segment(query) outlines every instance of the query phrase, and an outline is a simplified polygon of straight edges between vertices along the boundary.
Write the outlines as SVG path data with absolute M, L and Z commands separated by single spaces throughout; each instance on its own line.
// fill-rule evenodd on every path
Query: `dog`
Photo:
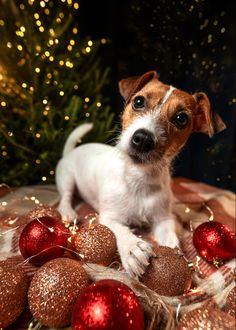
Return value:
M 97 143 L 88 143 L 75 148 L 76 142 L 92 128 L 92 124 L 84 124 L 75 129 L 69 137 L 64 147 L 63 157 L 59 162 L 56 169 L 56 184 L 61 197 L 59 210 L 63 218 L 72 221 L 78 216 L 72 207 L 71 200 L 75 186 L 81 198 L 92 206 L 99 214 L 100 223 L 110 228 L 115 235 L 117 242 L 117 246 L 124 269 L 131 276 L 139 277 L 143 274 L 150 261 L 150 257 L 155 255 L 151 245 L 133 233 L 131 227 L 137 225 L 147 224 L 151 227 L 152 233 L 158 244 L 175 248 L 179 243 L 176 231 L 176 221 L 172 212 L 172 195 L 170 183 L 170 169 L 172 161 L 184 145 L 192 132 L 198 132 L 207 133 L 210 137 L 224 129 L 225 125 L 219 115 L 212 112 L 209 100 L 206 94 L 201 92 L 192 95 L 181 90 L 165 84 L 159 81 L 156 71 L 149 71 L 141 76 L 123 79 L 119 83 L 120 92 L 125 101 L 125 105 L 122 117 L 122 131 L 115 147 Z

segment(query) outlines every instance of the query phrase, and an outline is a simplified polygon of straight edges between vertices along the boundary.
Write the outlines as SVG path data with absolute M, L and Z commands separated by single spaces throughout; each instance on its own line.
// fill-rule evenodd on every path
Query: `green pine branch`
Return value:
M 112 116 L 109 106 L 109 99 L 103 95 L 104 86 L 108 83 L 109 69 L 102 69 L 99 51 L 101 45 L 100 41 L 92 41 L 87 38 L 82 40 L 78 34 L 79 26 L 79 16 L 74 6 L 75 2 L 64 2 L 56 1 L 44 2 L 45 6 L 41 6 L 39 1 L 6 1 L 0 0 L 0 143 L 0 153 L 1 181 L 12 186 L 54 182 L 54 173 L 56 164 L 61 156 L 62 148 L 69 133 L 77 126 L 86 121 L 94 123 L 94 130 L 83 140 L 105 142 L 108 138 L 112 128 Z

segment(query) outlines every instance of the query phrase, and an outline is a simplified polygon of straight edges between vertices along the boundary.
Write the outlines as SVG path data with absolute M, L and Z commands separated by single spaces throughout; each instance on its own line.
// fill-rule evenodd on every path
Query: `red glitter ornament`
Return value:
M 236 244 L 235 235 L 231 229 L 225 225 L 215 221 L 208 221 L 210 222 L 203 223 L 197 227 L 193 234 L 193 241 L 194 245 L 200 256 L 208 261 L 213 262 L 217 262 L 217 260 L 224 260 L 224 261 L 232 259 L 236 256 Z
M 144 330 L 144 318 L 142 309 L 136 296 L 130 288 L 121 282 L 114 280 L 101 280 L 87 287 L 77 300 L 74 307 L 72 321 L 72 329 L 77 330 Z
M 32 221 L 26 225 L 22 232 L 20 236 L 19 243 L 20 252 L 24 258 L 32 258 L 29 260 L 33 265 L 39 266 L 52 259 L 60 257 L 63 255 L 64 251 L 63 247 L 67 247 L 68 241 L 69 233 L 62 223 L 52 217 L 47 216 L 43 216 Z

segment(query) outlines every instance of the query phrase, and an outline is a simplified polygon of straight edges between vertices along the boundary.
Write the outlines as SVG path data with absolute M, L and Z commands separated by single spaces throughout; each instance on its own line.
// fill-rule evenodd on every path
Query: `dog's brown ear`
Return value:
M 194 124 L 194 128 L 193 126 L 194 131 L 199 132 L 201 132 L 207 134 L 211 137 L 215 134 L 219 132 L 220 132 L 226 128 L 226 126 L 223 121 L 218 114 L 212 112 L 210 102 L 206 94 L 202 92 L 198 92 L 193 95 L 197 103 L 197 111 L 195 115 Z
M 119 89 L 120 93 L 126 102 L 128 102 L 131 96 L 138 91 L 143 87 L 150 81 L 155 78 L 156 80 L 158 77 L 157 72 L 155 71 L 149 71 L 147 72 L 141 76 L 136 76 L 123 79 L 119 81 Z

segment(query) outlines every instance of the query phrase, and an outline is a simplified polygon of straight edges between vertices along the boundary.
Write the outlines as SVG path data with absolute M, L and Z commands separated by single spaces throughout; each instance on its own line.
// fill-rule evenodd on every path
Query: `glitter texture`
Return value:
M 28 213 L 26 218 L 31 221 L 32 220 L 38 218 L 40 218 L 46 216 L 52 217 L 57 220 L 60 221 L 61 221 L 61 216 L 57 209 L 54 208 L 47 205 L 44 205 L 37 207 L 32 210 Z
M 176 330 L 187 330 L 191 329 L 198 330 L 220 330 L 218 329 L 230 330 L 235 329 L 235 320 L 232 316 L 228 315 L 224 312 L 219 309 L 213 308 L 201 307 L 190 312 L 186 314 L 181 318 L 179 323 L 176 328 Z
M 226 313 L 234 317 L 236 316 L 236 287 L 234 287 L 230 292 L 226 300 L 225 309 Z
M 103 225 L 99 224 L 91 224 L 88 226 L 82 227 L 72 238 L 72 244 L 75 250 L 82 256 L 84 261 L 94 263 L 105 265 L 109 265 L 114 257 L 117 249 L 116 246 L 116 240 L 114 235 L 110 229 Z
M 22 312 L 26 304 L 27 293 L 28 285 L 28 278 L 24 271 L 20 268 L 7 261 L 0 261 L 0 328 L 4 328 L 14 322 Z
M 215 221 L 209 221 L 202 224 L 198 226 L 194 232 L 193 237 L 193 241 L 194 245 L 200 256 L 209 261 L 213 261 L 217 259 L 229 260 L 236 256 L 236 241 L 234 232 L 230 228 L 225 225 Z
M 66 258 L 59 258 L 50 261 L 42 266 L 35 274 L 31 282 L 28 294 L 29 307 L 34 317 L 43 325 L 50 327 L 62 327 L 70 324 L 73 305 L 76 299 L 82 291 L 88 284 L 89 281 L 86 273 L 82 267 L 79 261 Z
M 52 217 L 45 216 L 33 220 L 25 226 L 20 236 L 19 243 L 20 252 L 25 259 L 30 258 L 30 262 L 35 265 L 41 265 L 48 261 L 52 259 L 57 258 L 62 256 L 64 252 L 64 247 L 67 247 L 69 233 L 62 223 Z
M 118 281 L 112 280 L 101 280 L 89 286 L 80 296 L 76 302 L 73 310 L 72 325 L 72 330 L 86 330 L 90 329 L 97 330 L 144 330 L 144 322 L 143 311 L 135 294 L 129 287 Z
M 192 275 L 187 263 L 184 258 L 180 255 L 175 250 L 168 247 L 160 246 L 162 247 L 155 248 L 156 258 L 152 258 L 150 264 L 147 269 L 145 273 L 140 280 L 148 287 L 153 290 L 157 293 L 161 295 L 168 296 L 175 296 L 180 295 L 189 290 L 191 285 L 191 279 Z

